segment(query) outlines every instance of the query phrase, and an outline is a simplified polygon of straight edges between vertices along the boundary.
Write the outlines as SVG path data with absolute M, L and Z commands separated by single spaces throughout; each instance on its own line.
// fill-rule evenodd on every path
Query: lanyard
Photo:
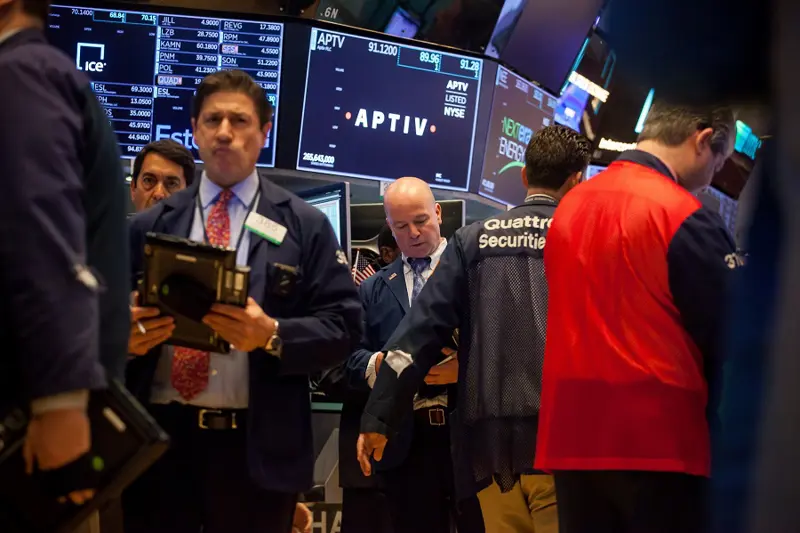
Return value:
M 260 190 L 258 190 L 253 200 L 249 205 L 247 213 L 240 229 L 237 241 L 234 250 L 238 250 L 243 238 L 245 231 L 245 225 L 247 220 L 257 205 L 260 198 Z M 204 241 L 203 242 L 210 245 L 210 240 L 207 233 L 206 222 L 203 212 L 202 204 L 200 198 L 200 194 L 199 191 L 196 197 L 196 207 L 199 213 L 202 225 Z

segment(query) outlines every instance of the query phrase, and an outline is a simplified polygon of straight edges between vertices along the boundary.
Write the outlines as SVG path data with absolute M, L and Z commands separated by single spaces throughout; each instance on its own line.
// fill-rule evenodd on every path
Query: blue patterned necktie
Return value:
M 408 258 L 408 263 L 411 267 L 413 272 L 413 285 L 411 297 L 412 302 L 415 300 L 421 291 L 425 284 L 425 278 L 423 277 L 423 273 L 431 264 L 431 257 L 425 257 L 423 258 Z

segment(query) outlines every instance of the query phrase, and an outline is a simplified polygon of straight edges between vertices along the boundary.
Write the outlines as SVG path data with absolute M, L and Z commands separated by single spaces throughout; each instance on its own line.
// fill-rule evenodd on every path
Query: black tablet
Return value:
M 26 474 L 22 450 L 28 422 L 27 410 L 20 408 L 10 409 L 0 412 L 0 530 L 4 533 L 70 533 L 86 521 L 93 512 L 102 508 L 112 499 L 119 498 L 123 490 L 155 462 L 167 450 L 169 438 L 145 410 L 121 384 L 112 381 L 108 389 L 91 393 L 88 410 L 92 435 L 92 466 L 99 474 L 99 486 L 94 498 L 82 506 L 76 506 L 70 503 L 61 504 L 41 486 L 37 478 Z
M 201 322 L 215 302 L 244 307 L 246 305 L 249 285 L 249 267 L 237 267 L 235 249 L 207 244 L 169 235 L 147 233 L 144 251 L 144 272 L 139 289 L 141 306 L 157 306 L 163 315 L 172 316 L 175 320 L 176 328 L 168 343 L 179 346 L 220 353 L 230 353 L 230 345 L 209 327 Z

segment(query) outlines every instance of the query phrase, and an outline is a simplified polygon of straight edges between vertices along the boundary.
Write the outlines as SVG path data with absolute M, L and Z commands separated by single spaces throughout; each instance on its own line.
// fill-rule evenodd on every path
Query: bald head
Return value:
M 416 201 L 429 203 L 431 207 L 436 203 L 434 196 L 428 184 L 416 177 L 402 177 L 391 183 L 384 193 L 384 206 L 388 213 L 388 206 L 399 202 L 401 203 L 416 202 Z
M 436 201 L 428 184 L 416 177 L 403 177 L 392 183 L 384 193 L 384 207 L 388 224 L 402 253 L 408 257 L 424 257 L 432 255 L 441 242 L 440 226 L 441 222 L 441 208 Z

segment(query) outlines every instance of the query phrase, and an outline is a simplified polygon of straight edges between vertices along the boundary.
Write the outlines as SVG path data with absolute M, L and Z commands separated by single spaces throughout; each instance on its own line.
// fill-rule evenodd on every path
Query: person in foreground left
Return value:
M 125 185 L 117 143 L 108 121 L 91 90 L 89 81 L 68 57 L 47 44 L 43 31 L 49 6 L 46 0 L 0 0 L 0 166 L 4 193 L 0 221 L 0 413 L 15 406 L 30 405 L 32 415 L 23 452 L 29 470 L 53 471 L 72 464 L 75 468 L 69 500 L 80 505 L 93 496 L 90 463 L 91 435 L 86 409 L 90 390 L 105 388 L 108 378 L 123 378 L 128 330 L 128 249 L 126 228 Z
M 272 110 L 262 88 L 244 72 L 227 70 L 208 75 L 197 88 L 192 107 L 192 129 L 205 169 L 200 179 L 131 219 L 131 249 L 134 274 L 142 270 L 144 235 L 151 230 L 237 249 L 237 263 L 251 267 L 247 308 L 216 304 L 203 321 L 236 348 L 229 354 L 219 354 L 159 345 L 129 361 L 127 384 L 172 438 L 172 447 L 156 465 L 122 495 L 127 533 L 236 533 L 286 533 L 291 530 L 298 494 L 311 486 L 314 462 L 308 375 L 334 366 L 348 357 L 361 335 L 361 306 L 346 258 L 324 213 L 258 175 L 255 166 L 271 126 Z

